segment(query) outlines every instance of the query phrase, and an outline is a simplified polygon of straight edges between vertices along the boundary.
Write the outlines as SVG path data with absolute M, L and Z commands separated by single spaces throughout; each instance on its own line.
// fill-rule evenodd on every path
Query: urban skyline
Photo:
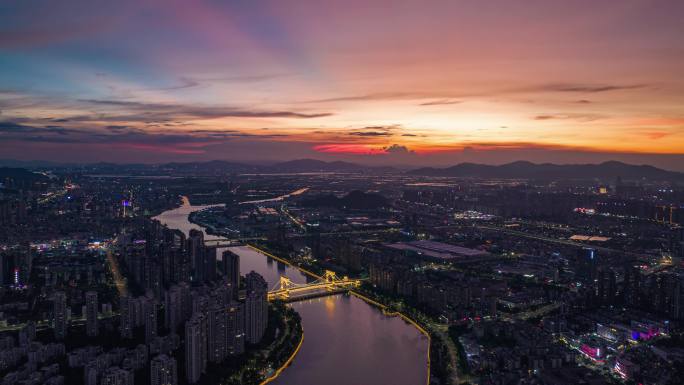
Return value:
M 684 2 L 673 0 L 312 1 L 238 0 L 8 0 L 0 2 L 0 385 L 682 385 L 684 369 Z

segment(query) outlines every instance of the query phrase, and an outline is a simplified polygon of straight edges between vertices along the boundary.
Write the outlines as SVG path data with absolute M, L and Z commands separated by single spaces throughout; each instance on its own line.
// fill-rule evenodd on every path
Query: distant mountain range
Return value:
M 363 167 L 357 164 L 339 161 L 332 162 L 328 162 L 312 159 L 299 159 L 275 164 L 267 167 L 275 171 L 282 172 L 321 172 L 348 171 L 353 172 L 360 171 Z
M 396 170 L 390 167 L 372 167 L 340 161 L 328 162 L 312 159 L 300 159 L 268 165 L 257 165 L 223 161 L 218 161 L 186 163 L 171 163 L 154 166 L 155 170 L 162 171 L 174 171 L 180 173 L 212 174 L 227 173 L 255 173 L 259 174 L 282 173 L 303 173 L 326 172 L 353 173 L 370 173 L 391 172 Z
M 0 166 L 22 167 L 31 169 L 52 168 L 58 168 L 87 173 L 98 174 L 124 174 L 147 175 L 173 173 L 181 175 L 212 175 L 242 173 L 303 173 L 326 172 L 365 173 L 396 172 L 393 167 L 374 167 L 339 161 L 328 162 L 312 159 L 300 159 L 267 165 L 259 165 L 219 160 L 200 162 L 178 162 L 159 164 L 117 164 L 111 163 L 71 164 L 63 164 L 39 161 L 28 161 L 0 160 Z
M 62 168 L 70 171 L 97 174 L 165 175 L 172 174 L 184 176 L 220 175 L 246 173 L 266 174 L 273 173 L 309 173 L 318 172 L 367 173 L 372 174 L 405 172 L 393 167 L 375 167 L 340 161 L 327 162 L 314 159 L 301 159 L 266 165 L 259 165 L 219 160 L 200 162 L 153 164 L 128 164 L 98 163 L 81 165 L 34 161 L 25 162 L 9 160 L 0 160 L 0 166 L 22 167 L 31 169 L 50 168 Z M 670 181 L 684 181 L 684 173 L 669 171 L 646 165 L 632 165 L 614 161 L 610 161 L 598 164 L 579 164 L 561 165 L 548 163 L 536 164 L 525 160 L 496 166 L 471 163 L 464 163 L 444 168 L 425 167 L 406 171 L 406 175 L 423 176 L 477 178 L 524 179 L 612 179 L 619 177 L 627 180 L 642 179 Z
M 350 172 L 354 173 L 361 172 L 397 172 L 393 167 L 380 167 L 366 166 L 348 162 L 338 161 L 328 162 L 312 159 L 299 159 L 275 164 L 266 167 L 277 172 Z
M 0 159 L 0 167 L 13 168 L 35 168 L 58 167 L 63 167 L 69 165 L 65 163 L 54 162 L 41 160 L 24 161 L 12 159 Z
M 610 161 L 598 164 L 582 164 L 560 165 L 547 163 L 537 164 L 525 161 L 520 161 L 497 166 L 469 163 L 463 163 L 445 168 L 430 168 L 430 167 L 415 169 L 408 172 L 409 175 L 424 176 L 457 177 L 469 177 L 515 179 L 612 179 L 619 177 L 626 179 L 677 180 L 684 180 L 684 173 L 669 171 L 646 165 L 632 165 L 614 161 Z

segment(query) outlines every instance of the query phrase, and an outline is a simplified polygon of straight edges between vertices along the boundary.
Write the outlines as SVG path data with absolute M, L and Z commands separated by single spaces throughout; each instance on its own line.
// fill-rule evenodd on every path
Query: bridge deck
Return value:
M 351 280 L 347 279 L 331 281 L 315 282 L 303 285 L 294 285 L 288 279 L 283 277 L 281 280 L 281 288 L 276 290 L 269 291 L 268 296 L 269 301 L 280 299 L 288 302 L 302 298 L 317 297 L 334 294 L 347 291 L 352 288 L 360 285 L 361 280 Z M 286 287 L 285 284 L 292 285 Z
M 273 296 L 269 295 L 269 301 L 280 300 L 287 303 L 302 301 L 309 299 L 317 298 L 335 295 L 344 293 L 348 292 L 351 288 L 337 288 L 339 289 L 319 291 L 306 293 L 302 293 L 295 296 L 289 296 L 285 297 Z

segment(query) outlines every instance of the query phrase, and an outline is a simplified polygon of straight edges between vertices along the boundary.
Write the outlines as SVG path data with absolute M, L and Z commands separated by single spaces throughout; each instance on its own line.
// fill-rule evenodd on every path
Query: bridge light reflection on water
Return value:
M 361 280 L 344 277 L 340 279 L 333 271 L 326 270 L 324 276 L 314 281 L 303 284 L 297 284 L 287 277 L 281 274 L 279 282 L 268 294 L 269 301 L 280 300 L 290 302 L 307 298 L 325 296 L 344 292 L 361 285 Z
M 428 339 L 413 326 L 398 317 L 387 316 L 375 307 L 352 295 L 331 295 L 296 301 L 290 304 L 301 316 L 306 336 L 300 349 L 288 367 L 278 372 L 279 376 L 270 380 L 275 385 L 325 384 L 330 385 L 369 384 L 417 385 L 424 384 L 428 373 L 425 363 L 428 355 Z M 229 248 L 241 257 L 240 270 L 243 275 L 253 270 L 264 276 L 271 286 L 277 284 L 283 275 L 298 283 L 303 284 L 322 278 L 310 271 L 304 272 L 297 270 L 278 258 L 272 258 L 257 250 L 245 246 Z M 184 206 L 156 217 L 163 223 L 186 232 L 195 227 L 187 221 L 187 213 L 197 210 L 196 206 Z M 220 256 L 224 248 L 219 248 L 218 252 Z

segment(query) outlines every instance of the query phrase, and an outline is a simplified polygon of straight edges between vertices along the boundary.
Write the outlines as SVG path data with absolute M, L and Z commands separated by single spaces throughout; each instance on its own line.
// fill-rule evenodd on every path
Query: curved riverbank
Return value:
M 395 311 L 388 311 L 388 306 L 374 300 L 352 289 L 348 292 L 353 295 L 376 307 L 380 308 L 385 315 L 392 317 L 398 316 L 406 322 L 411 324 L 417 329 L 428 339 L 427 362 L 426 364 L 427 368 L 426 384 L 429 385 L 430 383 L 430 377 L 431 363 L 430 352 L 432 341 L 431 335 L 428 331 L 415 321 L 409 317 L 402 313 Z
M 286 259 L 276 256 L 262 249 L 250 244 L 246 244 L 247 247 L 259 253 L 267 256 L 275 260 L 300 271 L 310 277 L 316 279 L 323 279 L 323 277 L 308 270 L 302 267 L 295 265 Z
M 202 377 L 201 384 L 246 385 L 260 385 L 273 375 L 272 366 L 286 367 L 301 345 L 303 330 L 300 317 L 293 309 L 280 302 L 269 304 L 269 320 L 267 329 L 262 340 L 257 345 L 247 345 L 244 354 L 228 358 L 220 363 L 209 363 L 206 373 Z
M 298 344 L 296 348 L 285 363 L 280 366 L 274 373 L 262 382 L 261 381 L 260 385 L 264 385 L 269 383 L 273 381 L 278 378 L 283 371 L 290 365 L 300 350 L 304 341 L 304 332 L 302 327 L 301 333 L 301 337 Z
M 430 333 L 422 326 L 417 322 L 408 316 L 400 312 L 394 311 L 390 311 L 388 306 L 370 298 L 362 294 L 357 290 L 351 289 L 349 293 L 371 305 L 376 307 L 382 311 L 384 315 L 392 317 L 399 317 L 416 328 L 419 331 L 428 339 L 427 360 L 426 364 L 427 368 L 426 384 L 430 385 L 430 372 L 431 366 L 430 351 L 432 340 Z M 278 257 L 253 245 L 246 245 L 251 249 L 255 251 L 268 256 L 276 260 L 301 271 L 313 278 L 317 279 L 321 279 L 322 277 L 308 270 L 293 264 L 289 261 L 283 258 Z
M 296 302 L 287 305 L 301 316 L 302 329 L 306 329 L 306 342 L 298 335 L 291 338 L 292 344 L 278 360 L 269 361 L 273 369 L 268 370 L 269 364 L 259 366 L 260 378 L 253 384 L 260 384 L 270 378 L 268 385 L 293 385 L 325 383 L 329 385 L 368 384 L 421 385 L 431 372 L 425 363 L 430 349 L 430 338 L 405 319 L 388 315 L 380 308 L 356 296 L 339 294 Z M 240 256 L 240 271 L 242 275 L 255 271 L 262 275 L 271 287 L 275 286 L 283 275 L 291 279 L 294 283 L 301 284 L 317 280 L 322 274 L 314 267 L 306 266 L 302 268 L 256 247 L 242 247 L 227 248 Z M 207 206 L 183 206 L 156 217 L 163 223 L 187 233 L 198 225 L 188 222 L 187 214 Z M 217 255 L 221 255 L 224 248 L 219 248 Z

